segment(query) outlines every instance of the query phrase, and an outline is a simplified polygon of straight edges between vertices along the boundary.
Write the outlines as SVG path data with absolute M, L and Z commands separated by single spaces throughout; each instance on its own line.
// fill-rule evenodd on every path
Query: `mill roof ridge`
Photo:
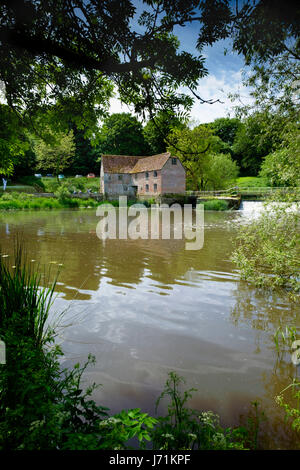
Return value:
M 115 155 L 102 155 L 103 169 L 105 173 L 137 173 L 147 171 L 158 170 L 162 168 L 171 155 L 169 151 L 164 153 L 158 154 L 150 156 L 137 156 Z

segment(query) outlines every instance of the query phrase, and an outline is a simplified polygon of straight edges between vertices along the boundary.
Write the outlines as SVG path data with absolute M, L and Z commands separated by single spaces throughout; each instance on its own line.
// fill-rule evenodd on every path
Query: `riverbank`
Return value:
M 279 296 L 270 298 L 239 281 L 235 270 L 229 260 L 233 245 L 231 239 L 248 218 L 244 211 L 206 212 L 205 217 L 205 236 L 203 248 L 197 251 L 185 250 L 185 239 L 157 240 L 133 240 L 101 240 L 97 237 L 96 228 L 99 221 L 95 210 L 64 210 L 54 211 L 17 211 L 3 212 L 1 216 L 0 233 L 2 253 L 10 268 L 16 265 L 13 256 L 14 239 L 21 233 L 31 269 L 50 267 L 54 276 L 57 266 L 61 273 L 55 291 L 55 302 L 49 324 L 56 323 L 60 312 L 66 312 L 62 324 L 71 326 L 60 329 L 59 342 L 66 355 L 59 364 L 70 371 L 76 362 L 84 363 L 91 351 L 97 362 L 89 366 L 84 375 L 85 385 L 100 383 L 104 385 L 92 393 L 96 404 L 109 407 L 113 416 L 131 408 L 139 408 L 155 418 L 155 400 L 163 389 L 169 371 L 173 370 L 186 379 L 186 386 L 198 389 L 189 405 L 199 410 L 211 410 L 221 417 L 222 425 L 227 427 L 239 425 L 239 417 L 249 412 L 251 402 L 259 401 L 268 418 L 268 429 L 260 432 L 259 441 L 262 448 L 295 448 L 291 433 L 273 397 L 289 384 L 295 367 L 291 362 L 290 355 L 277 357 L 273 337 L 284 317 L 285 324 L 295 325 L 296 313 L 287 300 Z M 163 402 L 158 414 L 168 413 Z M 278 373 L 274 375 L 275 360 Z M 280 436 L 276 431 L 280 425 Z
M 13 210 L 47 210 L 71 208 L 94 208 L 103 204 L 112 204 L 115 208 L 119 206 L 119 200 L 103 200 L 103 195 L 90 195 L 90 193 L 73 195 L 74 196 L 63 194 L 59 196 L 55 196 L 55 194 L 33 194 L 12 192 L 14 193 L 5 193 L 0 196 L 0 211 Z M 217 199 L 213 199 L 209 200 L 203 201 L 204 206 L 204 210 L 225 211 L 229 209 L 228 201 Z M 150 199 L 146 200 L 128 200 L 126 205 L 130 206 L 136 203 L 141 203 L 150 208 L 152 204 L 155 204 L 155 199 Z
M 95 200 L 91 198 L 85 199 L 73 198 L 67 197 L 63 198 L 47 197 L 40 197 L 25 193 L 8 193 L 0 196 L 0 211 L 11 210 L 46 210 L 70 208 L 90 208 L 97 207 L 99 203 Z
M 109 409 L 95 403 L 90 397 L 95 388 L 94 384 L 84 391 L 81 381 L 85 369 L 94 363 L 94 359 L 90 354 L 85 365 L 76 364 L 73 368 L 61 370 L 60 361 L 64 355 L 59 345 L 53 347 L 56 331 L 46 326 L 55 288 L 55 280 L 49 288 L 39 289 L 43 277 L 28 267 L 28 260 L 22 256 L 22 246 L 18 245 L 13 260 L 14 265 L 12 270 L 8 254 L 0 253 L 0 302 L 3 306 L 0 324 L 1 349 L 6 351 L 5 360 L 1 362 L 0 387 L 1 394 L 0 411 L 0 450 L 77 450 L 132 449 L 132 438 L 136 441 L 135 449 L 147 449 L 168 450 L 219 450 L 236 449 L 243 450 L 257 447 L 255 436 L 250 427 L 223 428 L 219 423 L 219 416 L 212 412 L 199 410 L 196 415 L 188 406 L 187 401 L 194 389 L 184 392 L 180 390 L 184 380 L 174 372 L 169 372 L 167 380 L 158 401 L 165 396 L 170 402 L 167 415 L 155 418 L 137 408 L 122 411 L 114 415 L 109 415 Z

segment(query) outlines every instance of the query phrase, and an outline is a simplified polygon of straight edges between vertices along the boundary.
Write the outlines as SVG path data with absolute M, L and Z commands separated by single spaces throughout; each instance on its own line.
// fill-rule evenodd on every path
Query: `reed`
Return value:
M 16 240 L 15 244 L 13 257 L 8 256 L 0 251 L 0 303 L 1 307 L 0 324 L 0 334 L 13 328 L 16 335 L 33 339 L 37 347 L 42 345 L 47 339 L 47 330 L 45 326 L 49 315 L 49 311 L 53 301 L 56 278 L 49 287 L 41 287 L 42 283 L 41 276 L 42 275 L 33 270 L 32 264 L 25 257 L 20 240 Z

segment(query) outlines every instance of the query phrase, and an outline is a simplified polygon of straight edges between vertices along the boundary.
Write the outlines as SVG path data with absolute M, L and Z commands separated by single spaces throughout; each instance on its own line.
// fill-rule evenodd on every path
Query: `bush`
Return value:
M 69 208 L 88 207 L 97 207 L 99 203 L 93 199 L 78 199 L 72 198 L 68 191 L 67 191 L 62 187 L 58 193 L 59 198 L 36 197 L 36 196 L 24 193 L 5 193 L 0 198 L 0 210 L 29 209 L 59 209 L 67 207 Z
M 41 178 L 37 178 L 33 175 L 29 175 L 31 176 L 22 176 L 18 178 L 18 182 L 21 184 L 32 186 L 36 188 L 37 186 L 39 190 L 45 190 L 45 186 L 43 181 Z
M 61 185 L 54 194 L 58 198 L 59 202 L 63 203 L 67 203 L 70 198 L 70 192 L 67 187 L 66 185 Z
M 58 182 L 55 178 L 41 178 L 44 185 L 46 192 L 56 192 L 59 188 L 63 187 L 67 189 L 71 194 L 75 191 L 81 191 L 85 193 L 89 190 L 93 192 L 99 192 L 99 188 L 100 184 L 99 182 L 99 178 L 89 179 L 85 177 L 79 178 L 71 177 L 67 177 L 62 182 Z
M 54 345 L 55 332 L 51 328 L 46 326 L 50 307 L 53 300 L 55 281 L 50 288 L 41 288 L 41 276 L 33 272 L 27 260 L 23 257 L 21 249 L 17 246 L 14 259 L 9 261 L 1 252 L 0 261 L 0 301 L 1 305 L 0 328 L 0 337 L 6 345 L 6 364 L 0 364 L 0 450 L 47 450 L 68 449 L 74 447 L 74 439 L 77 443 L 77 448 L 86 448 L 99 446 L 100 435 L 99 422 L 106 414 L 105 409 L 96 405 L 93 401 L 87 399 L 93 391 L 94 385 L 83 393 L 79 386 L 82 375 L 86 367 L 93 362 L 91 356 L 83 368 L 76 364 L 71 371 L 60 371 L 59 360 L 62 353 L 59 347 Z
M 57 180 L 51 179 L 44 179 L 43 177 L 44 188 L 45 186 L 45 192 L 47 192 L 51 193 L 57 191 L 60 186 L 60 184 Z
M 292 383 L 287 387 L 281 391 L 279 395 L 275 397 L 276 403 L 283 408 L 285 412 L 286 418 L 290 423 L 292 429 L 300 434 L 300 380 L 294 379 Z M 284 393 L 292 387 L 292 394 L 295 402 L 294 406 L 289 403 L 285 402 L 284 397 Z M 300 449 L 300 444 L 299 447 Z
M 197 389 L 190 389 L 180 393 L 180 386 L 185 382 L 183 378 L 179 376 L 174 372 L 170 372 L 164 390 L 158 399 L 156 405 L 156 410 L 162 398 L 167 397 L 170 399 L 167 416 L 158 418 L 158 423 L 153 432 L 152 431 L 153 448 L 161 450 L 171 450 L 216 449 L 220 450 L 231 449 L 244 449 L 243 443 L 248 436 L 248 431 L 244 428 L 239 428 L 233 429 L 229 428 L 224 430 L 219 423 L 219 416 L 210 411 L 202 412 L 190 409 L 186 405 L 187 401 L 192 397 L 192 393 Z
M 205 201 L 204 204 L 204 210 L 225 211 L 226 210 L 228 210 L 228 202 L 220 199 L 215 199 L 217 200 Z
M 299 212 L 293 208 L 293 211 L 288 203 L 274 201 L 273 204 L 268 204 L 258 218 L 253 220 L 247 225 L 241 228 L 239 233 L 236 238 L 235 242 L 236 248 L 233 254 L 232 259 L 239 269 L 242 279 L 248 280 L 253 283 L 258 287 L 267 288 L 273 290 L 278 289 L 282 289 L 292 295 L 297 295 L 300 291 L 300 280 L 299 276 L 300 268 L 300 244 L 299 221 Z M 293 203 L 295 207 L 297 203 Z

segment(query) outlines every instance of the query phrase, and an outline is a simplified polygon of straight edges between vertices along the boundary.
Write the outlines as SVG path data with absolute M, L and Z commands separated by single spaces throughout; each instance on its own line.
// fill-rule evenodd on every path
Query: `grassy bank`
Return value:
M 90 198 L 87 199 L 75 198 L 68 192 L 63 189 L 57 192 L 57 197 L 38 197 L 31 194 L 12 192 L 0 194 L 0 210 L 45 210 L 71 208 L 93 208 L 103 204 L 109 204 L 115 207 L 119 207 L 119 200 L 114 200 L 110 201 L 106 200 L 100 202 Z M 208 210 L 221 211 L 228 210 L 228 202 L 221 200 L 204 201 L 204 210 Z M 155 198 L 141 201 L 130 200 L 126 201 L 128 206 L 138 203 L 144 204 L 146 207 L 150 208 L 152 204 L 155 204 Z
M 270 185 L 269 181 L 265 178 L 259 177 L 238 177 L 236 181 L 236 187 L 237 185 L 240 189 L 247 188 L 252 188 L 269 187 Z
M 204 204 L 204 210 L 223 211 L 228 210 L 229 206 L 228 207 L 228 202 L 220 199 L 214 199 L 216 200 L 205 201 Z
M 25 193 L 14 193 L 7 193 L 0 196 L 0 210 L 46 210 L 53 209 L 95 207 L 99 204 L 96 200 L 90 198 L 86 199 L 73 198 L 63 195 L 62 197 L 54 198 L 37 197 L 33 195 Z
M 0 319 L 0 338 L 6 346 L 6 364 L 0 364 L 0 450 L 73 450 L 130 449 L 130 443 L 135 442 L 135 449 L 149 448 L 162 450 L 197 449 L 235 449 L 256 448 L 259 422 L 255 417 L 250 427 L 224 428 L 219 424 L 219 417 L 210 411 L 194 411 L 187 406 L 194 390 L 181 390 L 185 381 L 174 372 L 169 373 L 164 389 L 157 403 L 163 398 L 169 401 L 168 413 L 164 416 L 152 417 L 137 408 L 123 411 L 111 417 L 108 409 L 95 403 L 91 398 L 95 385 L 84 390 L 81 381 L 84 370 L 95 362 L 91 356 L 82 368 L 78 363 L 71 369 L 61 370 L 59 362 L 63 355 L 62 351 L 55 343 L 55 329 L 46 326 L 55 288 L 55 282 L 48 288 L 40 288 L 43 278 L 33 270 L 33 265 L 26 260 L 17 245 L 14 257 L 0 252 L 0 303 L 2 307 Z

